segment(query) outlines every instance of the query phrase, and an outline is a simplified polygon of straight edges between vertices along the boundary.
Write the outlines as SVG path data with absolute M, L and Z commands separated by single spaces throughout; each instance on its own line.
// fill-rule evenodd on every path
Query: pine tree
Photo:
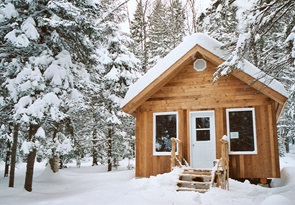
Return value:
M 208 10 L 200 16 L 200 19 L 206 23 L 203 29 L 214 37 L 224 43 L 224 47 L 230 54 L 228 58 L 224 63 L 220 65 L 215 75 L 215 80 L 220 75 L 226 75 L 234 69 L 240 69 L 244 59 L 248 60 L 255 65 L 274 78 L 286 83 L 288 89 L 291 94 L 290 99 L 293 99 L 294 88 L 292 80 L 292 72 L 294 69 L 294 46 L 295 44 L 293 35 L 295 19 L 294 17 L 295 5 L 294 1 L 269 0 L 267 1 L 222 1 L 216 0 Z M 293 113 L 284 122 L 280 122 L 280 129 L 283 127 L 287 129 L 283 133 L 291 133 L 286 122 L 292 121 L 294 106 L 290 100 L 286 107 L 287 114 Z
M 127 1 L 115 2 L 107 0 L 99 1 L 86 1 L 49 0 L 17 1 L 12 0 L 2 4 L 10 9 L 5 18 L 0 17 L 1 28 L 0 69 L 3 74 L 0 78 L 2 87 L 0 101 L 0 110 L 5 111 L 8 121 L 14 123 L 12 153 L 19 147 L 16 141 L 22 141 L 21 149 L 28 157 L 26 180 L 25 186 L 26 190 L 31 191 L 35 158 L 52 158 L 52 166 L 56 172 L 56 166 L 59 160 L 61 169 L 68 157 L 80 158 L 87 154 L 92 152 L 92 156 L 101 162 L 109 159 L 110 164 L 116 164 L 120 158 L 134 156 L 132 152 L 134 137 L 134 130 L 130 126 L 126 129 L 125 125 L 134 123 L 133 118 L 122 113 L 120 106 L 120 102 L 129 86 L 137 76 L 138 60 L 131 52 L 129 48 L 133 43 L 127 35 L 122 33 L 118 25 L 123 21 L 126 16 L 121 7 Z M 11 171 L 15 169 L 11 163 Z M 14 178 L 11 182 L 13 186 Z
M 4 177 L 8 177 L 9 170 L 11 157 L 11 150 L 12 136 L 11 138 L 12 133 L 12 129 L 11 124 L 7 127 L 3 124 L 1 122 L 0 131 L 0 150 L 1 148 L 0 155 L 0 160 L 2 160 L 5 162 Z
M 138 59 L 139 58 L 141 61 L 143 74 L 147 71 L 148 67 L 149 52 L 147 43 L 148 39 L 148 21 L 147 17 L 148 7 L 148 1 L 143 2 L 143 0 L 139 0 L 137 3 L 137 6 L 134 14 L 134 18 L 131 22 L 130 30 L 131 36 L 135 43 L 133 49 L 134 49 L 134 53 Z
M 121 101 L 124 97 L 129 85 L 137 78 L 137 73 L 136 68 L 139 62 L 126 46 L 131 43 L 130 39 L 128 40 L 127 36 L 120 32 L 118 25 L 116 23 L 108 22 L 104 25 L 105 31 L 108 35 L 103 45 L 107 45 L 106 49 L 107 55 L 102 57 L 101 60 L 102 64 L 99 66 L 102 74 L 101 85 L 101 93 L 103 97 L 103 101 L 101 103 L 101 117 L 105 123 L 104 128 L 105 138 L 108 145 L 108 149 L 107 153 L 108 157 L 108 170 L 111 171 L 113 162 L 117 162 L 121 155 L 120 147 L 122 143 L 122 133 L 125 133 L 125 124 L 131 119 L 121 111 L 120 104 Z
M 162 58 L 166 56 L 170 50 L 169 45 L 169 40 L 167 39 L 169 27 L 169 23 L 168 17 L 165 6 L 162 2 L 161 0 L 156 0 L 151 14 L 149 18 L 149 40 L 148 44 L 151 56 L 152 56 L 149 63 L 151 67 L 156 64 L 157 61 Z
M 81 64 L 86 63 L 89 65 L 94 64 L 93 53 L 94 48 L 90 42 L 95 38 L 96 30 L 93 24 L 94 17 L 97 9 L 94 4 L 92 5 L 78 1 L 28 1 L 23 1 L 12 1 L 6 5 L 15 8 L 15 15 L 11 18 L 2 20 L 2 24 L 7 26 L 1 27 L 3 31 L 3 45 L 1 48 L 1 54 L 5 51 L 5 55 L 1 55 L 1 70 L 5 70 L 5 75 L 6 79 L 3 85 L 7 90 L 9 94 L 5 100 L 13 103 L 15 108 L 12 117 L 15 124 L 19 124 L 30 128 L 23 149 L 28 148 L 28 159 L 26 180 L 25 187 L 27 191 L 32 191 L 32 179 L 34 162 L 39 142 L 44 141 L 44 135 L 37 136 L 39 130 L 43 128 L 45 122 L 52 122 L 56 125 L 67 117 L 67 112 L 71 106 L 71 102 L 76 100 L 74 95 L 75 91 L 75 71 L 81 69 Z
M 200 30 L 205 33 L 209 33 L 210 36 L 218 40 L 224 44 L 224 49 L 230 50 L 234 50 L 236 43 L 238 40 L 238 32 L 237 27 L 238 23 L 236 19 L 237 6 L 234 1 L 223 1 L 215 0 L 211 5 L 205 12 L 201 13 L 198 19 Z M 223 75 L 225 75 L 229 72 L 228 69 L 223 69 Z M 214 75 L 217 79 L 221 72 L 221 70 Z
M 170 21 L 166 22 L 169 24 L 168 29 L 168 35 L 165 37 L 168 39 L 169 49 L 170 50 L 174 49 L 177 46 L 183 41 L 183 38 L 185 34 L 185 23 L 184 25 L 185 17 L 185 13 L 182 4 L 180 0 L 172 0 L 170 3 L 167 14 L 168 16 L 168 20 Z

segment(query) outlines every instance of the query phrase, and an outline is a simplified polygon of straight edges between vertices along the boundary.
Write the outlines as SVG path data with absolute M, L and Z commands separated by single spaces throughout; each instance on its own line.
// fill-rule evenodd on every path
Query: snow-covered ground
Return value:
M 74 164 L 69 164 L 69 168 L 64 169 L 55 174 L 45 167 L 44 163 L 36 163 L 34 176 L 33 191 L 30 193 L 23 189 L 26 164 L 20 164 L 16 171 L 15 188 L 8 188 L 8 178 L 0 178 L 0 205 L 7 205 L 93 205 L 111 205 L 115 204 L 122 205 L 190 205 L 289 205 L 295 205 L 295 146 L 291 146 L 291 152 L 281 159 L 282 174 L 281 179 L 274 179 L 272 183 L 272 189 L 251 184 L 247 182 L 242 183 L 230 179 L 230 190 L 228 191 L 217 188 L 211 188 L 208 193 L 203 194 L 192 192 L 176 192 L 176 181 L 180 170 L 175 170 L 171 173 L 159 175 L 155 177 L 138 179 L 134 179 L 134 170 L 128 170 L 126 161 L 121 162 L 121 166 L 116 170 L 108 173 L 106 166 L 98 166 L 92 167 L 89 161 L 82 161 L 81 168 L 77 168 Z M 0 166 L 0 173 L 3 177 L 3 163 Z

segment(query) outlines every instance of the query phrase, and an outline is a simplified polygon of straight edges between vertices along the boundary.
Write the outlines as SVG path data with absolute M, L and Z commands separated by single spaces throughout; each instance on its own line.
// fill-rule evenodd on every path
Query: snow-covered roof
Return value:
M 152 68 L 135 83 L 131 85 L 122 102 L 121 106 L 124 107 L 128 103 L 147 87 L 150 84 L 158 78 L 162 74 L 181 58 L 189 51 L 195 46 L 198 45 L 220 58 L 226 61 L 228 54 L 226 51 L 221 49 L 222 43 L 205 34 L 201 33 L 195 33 L 187 38 L 167 55 L 167 56 L 162 59 Z M 254 78 L 259 80 L 262 83 L 276 91 L 282 95 L 288 98 L 288 94 L 283 85 L 272 77 L 267 75 L 262 71 L 246 60 L 245 60 L 243 64 L 242 71 L 246 73 Z

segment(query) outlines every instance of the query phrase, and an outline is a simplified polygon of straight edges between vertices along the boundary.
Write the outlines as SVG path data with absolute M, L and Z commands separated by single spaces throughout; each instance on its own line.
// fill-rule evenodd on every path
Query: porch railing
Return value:
M 182 144 L 181 140 L 175 138 L 171 138 L 172 143 L 171 154 L 171 168 L 172 170 L 175 166 L 182 167 L 182 163 L 181 163 L 183 159 L 182 152 Z M 176 152 L 176 148 L 178 148 L 177 153 L 178 151 L 178 155 Z M 178 143 L 178 147 L 177 145 Z
M 221 157 L 218 161 L 216 166 L 215 175 L 215 180 L 213 180 L 213 182 L 215 181 L 216 182 L 216 186 L 221 188 L 224 189 L 229 189 L 229 152 L 227 136 L 225 136 L 220 140 L 221 142 Z

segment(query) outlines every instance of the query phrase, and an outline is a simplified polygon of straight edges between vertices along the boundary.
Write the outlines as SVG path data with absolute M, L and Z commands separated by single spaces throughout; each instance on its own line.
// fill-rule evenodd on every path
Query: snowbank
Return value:
M 121 162 L 121 166 L 111 172 L 107 172 L 107 166 L 103 165 L 97 166 L 91 166 L 91 161 L 87 160 L 82 161 L 81 168 L 77 168 L 75 163 L 68 164 L 68 168 L 60 170 L 58 173 L 54 173 L 43 163 L 36 163 L 34 178 L 33 189 L 31 193 L 25 191 L 23 187 L 26 164 L 19 164 L 16 170 L 15 188 L 8 188 L 8 178 L 0 178 L 0 191 L 1 205 L 65 205 L 93 205 L 97 204 L 110 205 L 170 205 L 257 205 L 294 205 L 295 197 L 295 155 L 290 155 L 280 159 L 283 166 L 281 179 L 274 179 L 272 184 L 273 188 L 268 188 L 250 184 L 247 180 L 243 183 L 234 180 L 230 180 L 230 191 L 214 188 L 210 189 L 207 193 L 203 194 L 192 192 L 176 192 L 176 183 L 178 179 L 178 175 L 181 171 L 179 168 L 169 173 L 159 175 L 149 178 L 134 178 L 134 170 L 127 170 L 128 160 Z M 0 163 L 0 174 L 2 174 L 4 169 L 4 165 Z

